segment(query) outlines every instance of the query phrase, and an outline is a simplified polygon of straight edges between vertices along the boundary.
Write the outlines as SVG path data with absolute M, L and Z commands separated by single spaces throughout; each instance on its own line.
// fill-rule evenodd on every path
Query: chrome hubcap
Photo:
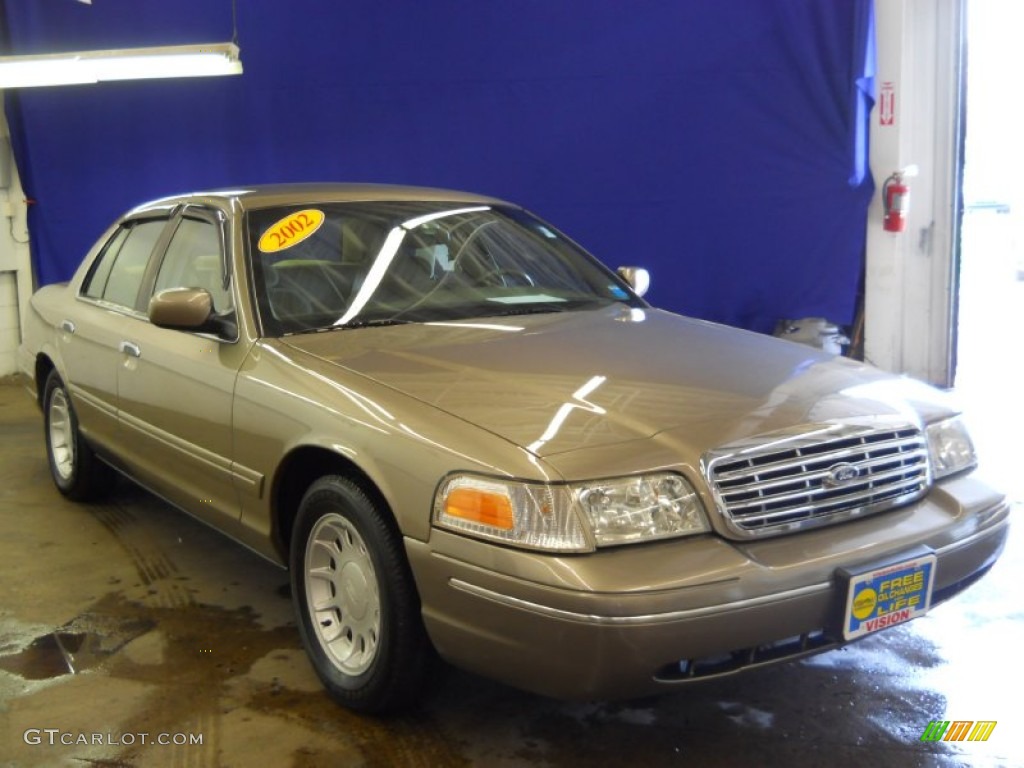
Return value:
M 49 427 L 50 449 L 54 467 L 61 478 L 66 481 L 71 477 L 74 467 L 75 449 L 70 410 L 66 395 L 63 389 L 54 389 L 50 399 L 49 412 Z
M 380 600 L 378 582 L 363 538 L 347 519 L 337 514 L 329 514 L 319 520 L 310 534 L 305 553 L 305 584 L 309 614 L 314 631 L 321 646 L 336 665 L 347 675 L 359 675 L 369 669 L 377 653 L 380 631 Z

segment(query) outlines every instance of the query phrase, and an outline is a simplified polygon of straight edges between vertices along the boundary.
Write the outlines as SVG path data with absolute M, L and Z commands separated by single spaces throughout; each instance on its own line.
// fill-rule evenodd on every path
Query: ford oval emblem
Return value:
M 828 473 L 824 481 L 827 486 L 836 487 L 847 484 L 855 480 L 860 476 L 860 469 L 851 463 L 838 463 L 829 468 Z

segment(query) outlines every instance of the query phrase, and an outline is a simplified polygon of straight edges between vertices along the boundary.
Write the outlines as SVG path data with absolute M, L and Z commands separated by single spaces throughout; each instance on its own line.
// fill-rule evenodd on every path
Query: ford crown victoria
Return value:
M 100 238 L 68 284 L 45 286 L 33 297 L 20 359 L 42 407 L 51 475 L 61 494 L 84 501 L 109 488 L 112 468 L 290 570 L 299 632 L 320 680 L 337 700 L 355 709 L 379 713 L 415 702 L 433 654 L 476 673 L 555 697 L 624 697 L 673 690 L 690 682 L 833 648 L 912 619 L 961 591 L 993 565 L 1007 536 L 1008 504 L 974 476 L 975 452 L 963 422 L 938 390 L 800 345 L 672 314 L 645 303 L 646 271 L 633 266 L 612 272 L 548 224 L 518 207 L 489 197 L 439 190 L 347 185 L 296 185 L 216 191 L 157 200 L 127 213 Z

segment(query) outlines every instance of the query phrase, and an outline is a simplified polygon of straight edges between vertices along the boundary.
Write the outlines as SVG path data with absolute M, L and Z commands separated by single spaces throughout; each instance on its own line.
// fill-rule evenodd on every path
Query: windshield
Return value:
M 255 293 L 265 334 L 272 336 L 327 329 L 410 322 L 425 322 L 598 308 L 616 302 L 645 307 L 621 279 L 545 223 L 514 207 L 412 201 L 396 202 L 315 204 L 254 210 L 247 215 L 249 248 Z

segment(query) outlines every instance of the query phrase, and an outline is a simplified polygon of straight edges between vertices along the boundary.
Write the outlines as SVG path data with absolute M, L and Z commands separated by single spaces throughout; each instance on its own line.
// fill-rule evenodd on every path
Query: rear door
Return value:
M 139 295 L 151 257 L 165 233 L 170 217 L 165 213 L 156 217 L 129 219 L 118 226 L 94 261 L 73 306 L 65 317 L 58 319 L 57 345 L 69 392 L 75 407 L 80 427 L 93 443 L 110 451 L 117 439 L 118 428 L 117 407 L 117 371 L 122 355 L 119 345 L 127 329 L 145 320 L 137 307 Z

